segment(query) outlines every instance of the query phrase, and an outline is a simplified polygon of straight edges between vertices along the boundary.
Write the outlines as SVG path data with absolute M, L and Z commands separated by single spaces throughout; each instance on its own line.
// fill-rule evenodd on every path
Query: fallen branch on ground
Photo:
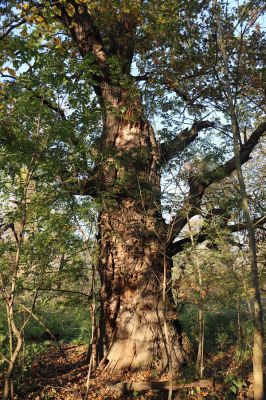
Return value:
M 128 392 L 132 392 L 134 391 L 138 392 L 145 391 L 160 391 L 169 390 L 170 386 L 170 382 L 168 381 L 162 382 L 154 381 L 152 382 L 120 382 L 116 384 L 112 385 L 108 385 L 108 389 L 112 390 L 114 392 L 118 395 L 123 395 Z M 180 383 L 180 381 L 172 381 L 172 389 L 174 390 L 190 388 L 209 388 L 213 390 L 221 388 L 222 384 L 217 382 L 215 379 L 211 378 L 211 379 L 200 380 L 192 382 L 188 382 Z

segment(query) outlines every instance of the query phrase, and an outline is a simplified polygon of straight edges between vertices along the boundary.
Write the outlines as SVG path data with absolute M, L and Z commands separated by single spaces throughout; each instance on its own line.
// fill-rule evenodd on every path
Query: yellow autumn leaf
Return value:
M 15 70 L 11 68 L 7 68 L 8 73 L 12 76 L 15 77 L 16 75 L 16 71 Z
M 27 167 L 22 167 L 20 170 L 20 178 L 22 182 L 25 182 L 27 178 L 28 172 L 28 171 Z
M 67 3 L 66 6 L 66 10 L 67 14 L 71 17 L 75 14 L 75 7 L 71 4 Z
M 44 18 L 42 16 L 36 15 L 35 17 L 34 15 L 35 22 L 41 23 L 44 22 Z
M 61 10 L 57 7 L 55 6 L 52 8 L 55 15 L 61 16 Z
M 52 40 L 54 40 L 55 46 L 57 48 L 62 48 L 62 43 L 60 39 L 56 37 Z

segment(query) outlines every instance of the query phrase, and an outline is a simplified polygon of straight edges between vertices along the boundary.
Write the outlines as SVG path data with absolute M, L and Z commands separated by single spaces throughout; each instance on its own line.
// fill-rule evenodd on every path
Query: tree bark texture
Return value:
M 126 111 L 122 116 L 118 114 L 127 98 L 120 92 L 120 103 L 117 98 L 117 92 L 113 96 L 113 89 L 103 88 L 107 99 L 113 110 L 106 112 L 103 137 L 104 147 L 109 152 L 101 171 L 101 181 L 104 185 L 104 192 L 102 200 L 102 210 L 99 216 L 98 226 L 99 232 L 99 271 L 102 285 L 100 298 L 101 302 L 100 335 L 98 346 L 100 358 L 105 357 L 108 370 L 120 370 L 126 368 L 135 369 L 153 366 L 164 372 L 169 364 L 169 346 L 166 339 L 164 327 L 166 322 L 170 343 L 173 369 L 178 369 L 185 361 L 184 341 L 171 294 L 170 282 L 171 272 L 171 260 L 167 259 L 167 298 L 163 302 L 163 286 L 165 254 L 167 235 L 166 225 L 162 217 L 160 207 L 160 171 L 159 152 L 153 130 L 144 118 L 139 103 L 132 101 L 130 107 L 125 104 Z

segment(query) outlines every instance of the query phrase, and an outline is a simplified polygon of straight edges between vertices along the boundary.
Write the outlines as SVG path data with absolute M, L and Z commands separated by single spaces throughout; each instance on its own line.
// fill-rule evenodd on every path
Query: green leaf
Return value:
M 237 393 L 237 389 L 235 385 L 231 385 L 233 386 L 230 386 L 229 390 L 233 393 L 236 394 Z

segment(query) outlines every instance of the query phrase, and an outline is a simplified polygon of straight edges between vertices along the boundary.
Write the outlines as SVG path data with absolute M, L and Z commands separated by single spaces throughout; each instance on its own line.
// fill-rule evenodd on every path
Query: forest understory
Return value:
M 87 399 L 104 400 L 120 399 L 125 400 L 135 398 L 142 400 L 162 400 L 168 398 L 168 391 L 135 391 L 122 395 L 117 393 L 110 388 L 116 384 L 122 382 L 165 382 L 170 378 L 166 375 L 160 378 L 152 371 L 141 371 L 134 373 L 130 371 L 119 374 L 107 375 L 101 372 L 92 373 L 90 378 L 89 387 L 87 392 L 88 370 L 87 347 L 83 345 L 64 344 L 61 349 L 51 343 L 48 348 L 39 355 L 26 372 L 15 397 L 16 400 L 83 400 Z M 218 383 L 216 388 L 190 388 L 174 390 L 172 398 L 177 400 L 182 399 L 194 400 L 204 399 L 208 400 L 235 399 L 253 399 L 252 367 L 249 360 L 236 361 L 235 350 L 232 346 L 227 352 L 207 357 L 205 375 L 211 378 L 216 377 Z M 197 382 L 189 379 L 189 370 L 175 379 L 180 383 Z M 219 370 L 225 376 L 232 378 L 228 379 L 216 376 Z M 0 387 L 0 395 L 2 395 L 2 387 Z M 241 376 L 241 380 L 237 379 L 236 376 Z M 237 388 L 237 394 L 232 388 Z M 65 357 L 61 354 L 63 349 Z

